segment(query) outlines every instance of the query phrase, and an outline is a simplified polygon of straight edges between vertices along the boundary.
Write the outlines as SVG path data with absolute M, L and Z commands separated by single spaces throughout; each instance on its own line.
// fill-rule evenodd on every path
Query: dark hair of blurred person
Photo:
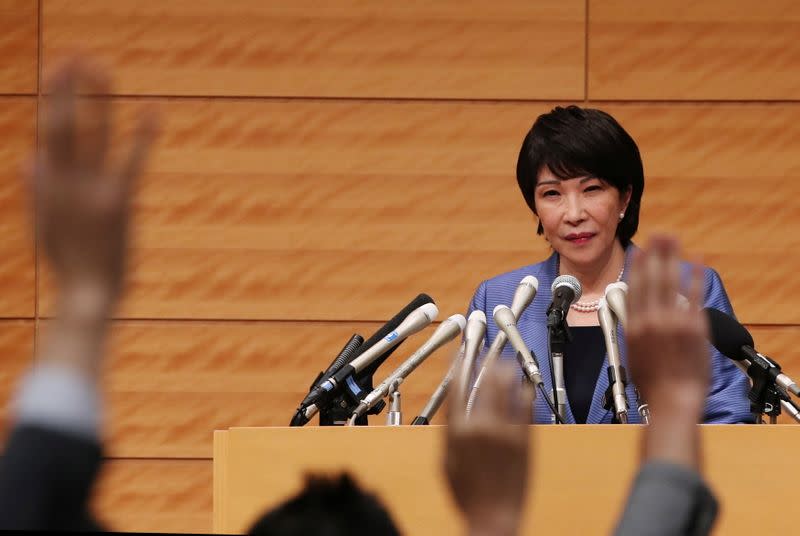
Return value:
M 266 513 L 253 524 L 248 533 L 261 536 L 304 536 L 308 535 L 325 536 L 399 536 L 399 532 L 389 514 L 377 497 L 362 490 L 349 475 L 343 474 L 336 477 L 308 476 L 305 489 L 274 509 Z

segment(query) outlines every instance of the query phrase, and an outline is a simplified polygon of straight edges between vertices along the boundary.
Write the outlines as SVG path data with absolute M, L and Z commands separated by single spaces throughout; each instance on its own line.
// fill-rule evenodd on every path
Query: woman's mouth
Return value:
M 577 245 L 581 245 L 586 243 L 590 241 L 595 235 L 595 233 L 571 233 L 564 238 L 569 241 Z

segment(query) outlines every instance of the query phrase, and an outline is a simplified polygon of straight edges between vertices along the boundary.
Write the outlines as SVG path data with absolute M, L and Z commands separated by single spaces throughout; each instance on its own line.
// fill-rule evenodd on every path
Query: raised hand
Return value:
M 110 83 L 104 72 L 91 66 L 84 60 L 76 58 L 65 62 L 55 70 L 48 85 L 43 114 L 43 142 L 31 168 L 29 180 L 36 210 L 37 232 L 45 253 L 54 270 L 61 294 L 59 306 L 67 304 L 81 311 L 102 314 L 108 314 L 121 293 L 127 256 L 131 198 L 133 190 L 155 136 L 156 122 L 152 113 L 142 115 L 136 127 L 132 145 L 117 162 L 112 162 L 110 157 L 112 113 L 109 97 Z
M 478 398 L 469 419 L 465 415 L 463 404 L 466 386 L 457 381 L 448 417 L 444 469 L 454 498 L 468 525 L 470 534 L 512 535 L 517 533 L 522 515 L 527 484 L 529 457 L 530 413 L 534 394 L 529 385 L 521 383 L 519 377 L 500 362 L 488 370 Z M 458 370 L 454 378 L 462 377 Z
M 669 237 L 653 237 L 646 250 L 638 253 L 634 260 L 629 280 L 627 342 L 629 367 L 632 378 L 649 404 L 653 423 L 646 439 L 645 456 L 669 460 L 691 466 L 698 466 L 698 437 L 695 425 L 701 420 L 710 379 L 710 354 L 707 341 L 708 333 L 707 319 L 701 310 L 703 282 L 703 269 L 694 265 L 687 290 L 681 288 L 679 250 L 677 242 Z M 682 291 L 689 298 L 689 306 L 677 298 Z

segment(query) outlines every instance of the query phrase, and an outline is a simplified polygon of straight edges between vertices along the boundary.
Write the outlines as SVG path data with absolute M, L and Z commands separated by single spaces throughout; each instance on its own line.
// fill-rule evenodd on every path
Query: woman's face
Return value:
M 591 177 L 579 177 L 572 179 L 560 180 L 546 167 L 539 173 L 535 194 L 535 203 L 545 236 L 555 250 L 572 264 L 581 265 L 589 265 L 608 255 L 616 240 L 616 229 L 621 219 L 619 214 L 626 210 L 630 197 L 630 189 L 623 195 L 614 187 L 599 179 Z

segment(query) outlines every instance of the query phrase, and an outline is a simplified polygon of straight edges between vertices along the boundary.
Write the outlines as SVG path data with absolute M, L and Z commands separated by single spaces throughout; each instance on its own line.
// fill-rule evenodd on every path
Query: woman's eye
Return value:
M 548 190 L 541 194 L 545 197 L 551 197 L 558 196 L 559 194 L 559 192 L 555 190 Z
M 601 186 L 597 185 L 590 185 L 592 186 L 588 186 L 585 190 L 585 192 L 591 192 L 598 191 L 602 190 Z

